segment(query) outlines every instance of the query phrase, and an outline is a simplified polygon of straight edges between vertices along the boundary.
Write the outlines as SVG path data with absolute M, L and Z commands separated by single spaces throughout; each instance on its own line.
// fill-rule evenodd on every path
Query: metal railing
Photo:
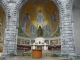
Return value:
M 5 60 L 6 57 L 0 57 L 0 60 Z
M 74 58 L 74 60 L 80 60 L 80 55 L 75 55 Z

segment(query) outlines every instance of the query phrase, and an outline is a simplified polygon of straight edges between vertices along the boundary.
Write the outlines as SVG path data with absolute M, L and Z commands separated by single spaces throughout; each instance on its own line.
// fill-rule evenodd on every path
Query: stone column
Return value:
M 73 27 L 73 23 L 72 12 L 72 8 L 73 0 L 62 0 L 63 9 L 64 9 L 62 14 L 61 15 L 62 18 L 60 22 L 61 28 L 61 44 L 62 48 L 61 46 L 62 54 L 66 54 L 73 55 L 75 54 L 75 50 L 74 39 Z
M 75 47 L 74 43 L 75 45 L 74 40 L 74 32 L 73 28 L 74 30 L 73 25 L 73 21 L 72 12 L 72 8 L 73 0 L 51 0 L 54 1 L 59 10 L 60 22 L 60 33 L 61 37 L 60 35 L 61 41 L 61 50 L 62 54 L 66 54 L 66 53 L 70 55 L 74 55 L 75 53 Z
M 18 30 L 18 26 L 17 13 L 16 12 L 14 13 L 16 5 L 17 4 L 19 0 L 2 0 L 2 2 L 5 2 L 7 6 L 6 20 L 6 24 L 4 38 L 4 45 L 3 52 L 2 56 L 4 57 L 8 55 L 9 54 L 11 54 L 14 53 L 12 54 L 17 55 L 17 42 Z

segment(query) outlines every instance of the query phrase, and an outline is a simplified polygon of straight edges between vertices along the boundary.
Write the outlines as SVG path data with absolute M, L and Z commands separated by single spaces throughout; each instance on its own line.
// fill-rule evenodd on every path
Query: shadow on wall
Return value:
M 80 45 L 79 47 L 80 43 L 80 5 L 77 4 L 80 3 L 79 0 L 74 0 L 73 10 L 73 14 L 74 24 L 74 38 L 75 42 L 76 54 L 80 54 Z

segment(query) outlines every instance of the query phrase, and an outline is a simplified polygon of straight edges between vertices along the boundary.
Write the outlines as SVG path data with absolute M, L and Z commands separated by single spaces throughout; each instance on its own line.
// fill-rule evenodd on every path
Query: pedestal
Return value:
M 42 58 L 42 49 L 33 49 L 32 52 L 32 58 Z

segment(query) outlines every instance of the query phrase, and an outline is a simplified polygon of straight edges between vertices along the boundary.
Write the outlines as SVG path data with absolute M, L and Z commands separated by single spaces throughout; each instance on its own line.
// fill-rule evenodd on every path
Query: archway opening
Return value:
M 61 48 L 60 34 L 59 21 L 59 13 L 58 9 L 54 3 L 55 2 L 53 2 L 50 0 L 44 0 L 46 1 L 42 0 L 33 0 L 35 1 L 29 0 L 28 2 L 23 5 L 20 11 L 19 25 L 18 34 L 18 40 L 17 42 L 18 46 L 17 44 L 18 49 L 16 50 L 18 50 L 18 54 L 20 54 L 20 52 L 24 52 L 23 53 L 27 51 L 28 50 L 26 49 L 31 50 L 32 49 L 31 44 L 34 44 L 35 40 L 34 39 L 38 37 L 39 34 L 38 31 L 39 26 L 41 26 L 43 32 L 41 37 L 45 38 L 45 42 L 43 42 L 48 44 L 48 48 L 47 50 L 51 52 L 54 52 L 55 53 L 55 50 L 57 54 L 57 50 L 60 54 Z M 37 47 L 40 48 L 40 46 Z M 54 51 L 52 51 L 53 49 Z M 32 51 L 28 51 L 30 52 Z M 54 53 L 53 55 L 55 55 Z
M 4 39 L 4 33 L 5 29 L 4 31 L 5 27 L 6 15 L 4 10 L 2 6 L 0 4 L 0 53 L 4 52 L 3 51 L 3 47 Z

